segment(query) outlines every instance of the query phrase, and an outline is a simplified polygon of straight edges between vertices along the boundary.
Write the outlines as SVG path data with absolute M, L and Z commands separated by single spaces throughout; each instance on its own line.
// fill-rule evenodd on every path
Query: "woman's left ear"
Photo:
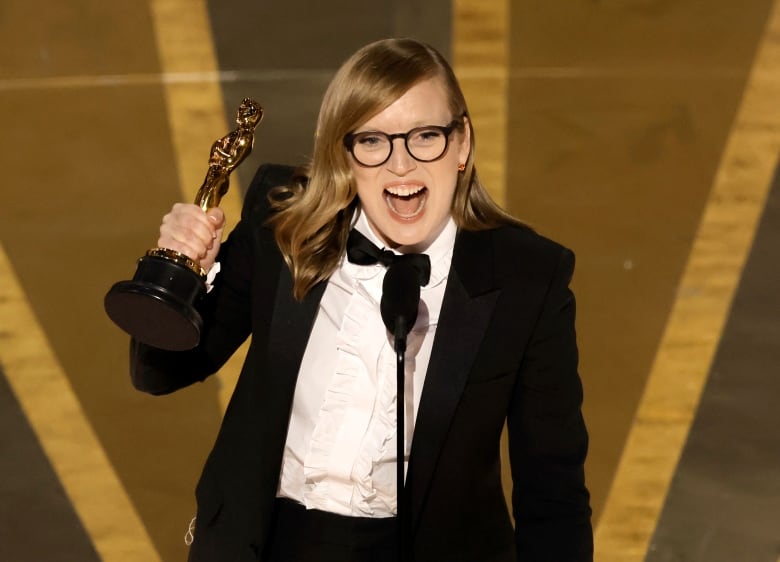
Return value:
M 464 115 L 463 120 L 464 125 L 463 130 L 463 135 L 459 149 L 459 162 L 464 163 L 468 161 L 471 149 L 471 130 L 469 118 Z

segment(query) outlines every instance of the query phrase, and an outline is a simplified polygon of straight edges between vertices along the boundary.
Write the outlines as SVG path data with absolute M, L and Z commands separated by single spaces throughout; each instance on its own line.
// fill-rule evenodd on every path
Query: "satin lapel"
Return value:
M 263 354 L 264 358 L 254 357 L 257 362 L 255 370 L 247 379 L 254 382 L 251 402 L 243 404 L 243 409 L 251 415 L 256 436 L 255 446 L 250 445 L 240 453 L 242 462 L 241 474 L 252 480 L 245 485 L 247 509 L 252 509 L 254 523 L 254 544 L 263 545 L 270 525 L 274 497 L 276 492 L 298 371 L 322 294 L 326 284 L 322 283 L 315 287 L 301 303 L 293 299 L 292 292 L 292 280 L 288 269 L 282 262 L 274 295 L 274 307 L 268 328 L 267 347 L 264 351 L 250 349 L 250 353 Z M 241 394 L 238 387 L 234 396 L 246 401 L 246 394 Z M 253 346 L 260 344 L 253 341 Z
M 291 404 L 298 372 L 319 304 L 326 286 L 326 282 L 318 283 L 301 302 L 295 300 L 292 293 L 292 278 L 287 267 L 283 265 L 281 268 L 274 312 L 269 335 L 268 360 L 269 385 L 279 402 L 279 406 L 288 410 Z
M 411 508 L 411 529 L 415 529 L 438 458 L 479 347 L 492 315 L 499 292 L 495 287 L 492 231 L 477 232 L 459 232 L 455 245 L 452 265 L 448 280 L 416 422 L 405 494 Z

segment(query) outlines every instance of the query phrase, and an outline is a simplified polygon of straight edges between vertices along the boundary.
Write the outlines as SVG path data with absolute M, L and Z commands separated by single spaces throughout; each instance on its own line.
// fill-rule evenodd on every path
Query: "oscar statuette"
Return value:
M 203 320 L 194 305 L 205 295 L 207 272 L 194 260 L 176 251 L 165 248 L 153 248 L 138 260 L 136 272 L 132 280 L 118 282 L 111 287 L 104 300 L 105 310 L 111 320 L 138 341 L 164 350 L 181 351 L 195 347 L 199 343 Z M 254 140 L 254 129 L 263 118 L 263 108 L 247 97 L 242 102 L 237 112 L 237 128 L 213 143 L 205 179 L 195 198 L 195 203 L 205 211 L 218 205 L 229 189 L 229 175 L 251 152 Z

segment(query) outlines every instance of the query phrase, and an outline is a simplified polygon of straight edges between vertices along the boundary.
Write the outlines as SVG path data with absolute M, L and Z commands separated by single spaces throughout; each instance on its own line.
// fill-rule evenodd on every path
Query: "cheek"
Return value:
M 363 210 L 372 222 L 379 220 L 383 213 L 383 209 L 385 205 L 383 194 L 384 193 L 380 183 L 374 178 L 363 178 L 359 179 L 356 177 L 356 185 L 357 197 Z
M 373 188 L 371 183 L 364 180 L 356 179 L 356 187 L 357 195 L 361 202 L 366 203 L 370 201 L 373 197 L 376 194 L 377 190 Z
M 357 169 L 353 167 L 353 178 L 358 196 L 359 197 L 367 195 L 371 192 L 373 183 L 371 180 L 370 176 L 365 169 Z
M 439 199 L 443 202 L 451 206 L 457 186 L 457 183 L 459 179 L 457 172 L 452 172 L 448 170 L 440 175 L 438 184 L 442 188 L 438 190 Z

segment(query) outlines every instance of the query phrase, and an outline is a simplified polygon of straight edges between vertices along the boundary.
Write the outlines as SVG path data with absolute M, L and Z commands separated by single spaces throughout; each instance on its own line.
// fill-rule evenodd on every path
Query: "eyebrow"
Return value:
M 452 121 L 440 125 L 435 122 L 435 120 L 430 120 L 423 122 L 418 122 L 414 124 L 409 128 L 402 131 L 400 131 L 404 133 L 412 130 L 418 128 L 430 126 L 447 126 Z M 380 128 L 370 127 L 365 126 L 357 128 L 353 131 L 353 134 L 359 134 L 369 132 L 379 132 L 387 134 L 394 134 L 396 133 L 391 133 Z

